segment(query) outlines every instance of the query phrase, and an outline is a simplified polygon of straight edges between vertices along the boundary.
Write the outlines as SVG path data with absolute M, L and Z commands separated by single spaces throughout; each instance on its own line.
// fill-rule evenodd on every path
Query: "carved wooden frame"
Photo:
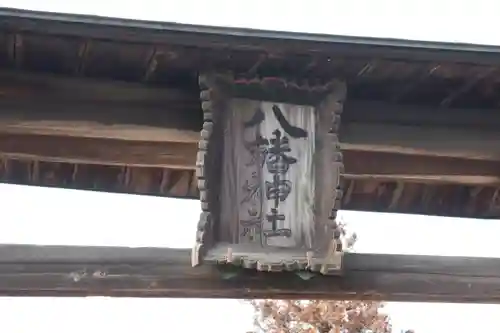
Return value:
M 346 94 L 346 84 L 336 79 L 324 85 L 299 85 L 280 78 L 248 79 L 235 80 L 231 74 L 207 73 L 199 76 L 200 96 L 204 119 L 197 155 L 196 170 L 202 211 L 197 228 L 196 242 L 192 252 L 192 263 L 194 267 L 204 262 L 221 264 L 229 263 L 264 271 L 303 270 L 319 271 L 325 274 L 339 274 L 343 250 L 340 231 L 336 219 L 341 200 L 340 176 L 343 172 L 343 164 L 338 135 L 341 115 Z M 225 250 L 210 254 L 210 250 L 217 245 L 217 231 L 221 205 L 219 201 L 220 186 L 222 174 L 220 163 L 223 159 L 223 118 L 231 99 L 236 97 L 311 105 L 315 106 L 317 120 L 316 125 L 317 134 L 315 138 L 317 149 L 315 153 L 314 164 L 316 176 L 316 194 L 320 199 L 316 200 L 315 211 L 316 216 L 320 216 L 321 224 L 315 227 L 331 231 L 331 240 L 322 251 L 305 251 L 297 255 L 289 255 L 290 251 L 283 251 L 284 258 L 263 258 L 235 252 L 229 247 Z

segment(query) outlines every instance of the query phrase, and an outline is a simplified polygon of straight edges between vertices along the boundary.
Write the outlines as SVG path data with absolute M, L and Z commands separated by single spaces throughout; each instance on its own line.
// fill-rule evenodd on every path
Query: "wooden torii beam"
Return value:
M 0 133 L 13 135 L 50 136 L 61 138 L 60 146 L 78 151 L 78 142 L 74 138 L 99 139 L 108 139 L 112 150 L 114 141 L 159 143 L 183 143 L 195 150 L 201 126 L 201 116 L 199 96 L 197 92 L 161 87 L 149 87 L 141 84 L 66 77 L 1 70 L 0 75 Z M 347 100 L 340 130 L 342 150 L 365 151 L 431 156 L 454 157 L 481 160 L 500 160 L 498 145 L 500 137 L 496 130 L 500 124 L 500 115 L 494 109 L 451 109 L 421 106 L 401 105 L 379 102 Z M 83 154 L 81 160 L 92 160 Z M 38 153 L 34 148 L 33 155 Z M 47 146 L 41 143 L 37 146 Z
M 0 156 L 15 159 L 25 159 L 54 162 L 63 162 L 87 164 L 163 168 L 170 168 L 180 170 L 195 170 L 195 164 L 197 144 L 190 142 L 161 142 L 137 140 L 93 139 L 88 138 L 40 135 L 12 134 L 2 134 L 0 128 Z M 345 177 L 349 179 L 356 178 L 371 178 L 383 180 L 398 180 L 472 184 L 484 185 L 500 183 L 500 161 L 472 159 L 464 159 L 453 157 L 431 156 L 357 150 L 344 150 L 344 157 L 346 169 Z
M 377 300 L 415 302 L 500 303 L 500 259 L 482 258 L 346 253 L 344 259 L 343 276 L 323 276 L 319 274 L 305 281 L 294 273 L 268 273 L 240 269 L 236 275 L 212 266 L 191 267 L 189 249 L 150 248 L 92 247 L 14 245 L 0 245 L 0 296 L 104 296 L 129 297 L 239 298 Z
M 133 166 L 182 170 L 194 170 L 201 115 L 197 113 L 200 106 L 198 93 L 169 88 L 149 87 L 141 84 L 73 78 L 1 70 L 0 77 L 0 158 L 96 165 Z M 472 110 L 435 108 L 348 100 L 345 106 L 342 125 L 340 129 L 341 148 L 345 153 L 346 177 L 484 185 L 500 184 L 500 177 L 497 172 L 500 161 L 499 136 L 496 129 L 500 123 L 500 117 L 495 110 L 482 109 Z M 427 124 L 419 123 L 424 118 Z

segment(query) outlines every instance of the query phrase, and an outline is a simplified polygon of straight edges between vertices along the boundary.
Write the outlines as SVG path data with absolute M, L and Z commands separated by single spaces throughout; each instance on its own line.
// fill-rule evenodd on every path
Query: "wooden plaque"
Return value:
M 202 206 L 202 212 L 198 226 L 196 244 L 192 253 L 192 262 L 194 266 L 204 263 L 224 264 L 229 263 L 265 271 L 302 270 L 306 269 L 330 274 L 340 271 L 342 248 L 336 217 L 341 194 L 340 177 L 343 167 L 338 138 L 341 111 L 346 92 L 345 84 L 335 80 L 323 86 L 297 85 L 278 78 L 246 80 L 235 80 L 229 75 L 207 74 L 200 76 L 201 97 L 204 120 L 197 159 L 197 174 Z

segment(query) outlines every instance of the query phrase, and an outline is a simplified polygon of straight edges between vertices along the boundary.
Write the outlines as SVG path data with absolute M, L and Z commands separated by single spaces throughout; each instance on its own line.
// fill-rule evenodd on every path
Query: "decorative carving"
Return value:
M 201 133 L 197 163 L 197 173 L 202 209 L 192 261 L 194 266 L 200 264 L 202 260 L 209 262 L 238 264 L 244 267 L 271 271 L 308 269 L 326 274 L 339 272 L 342 247 L 339 228 L 335 220 L 341 199 L 340 178 L 343 168 L 338 135 L 342 106 L 346 90 L 344 84 L 336 81 L 322 86 L 299 86 L 281 79 L 245 80 L 233 80 L 230 75 L 210 74 L 200 76 L 201 98 L 204 115 L 204 125 Z
M 219 211 L 218 194 L 219 186 L 214 180 L 220 179 L 220 172 L 217 161 L 222 158 L 222 153 L 223 139 L 222 141 L 223 130 L 216 131 L 222 124 L 221 120 L 223 116 L 225 99 L 223 98 L 222 93 L 215 81 L 218 76 L 210 75 L 201 75 L 199 78 L 201 104 L 204 117 L 204 121 L 200 136 L 196 164 L 196 174 L 202 210 L 197 228 L 196 241 L 195 245 L 192 251 L 192 264 L 196 265 L 200 264 L 207 248 L 214 245 L 214 227 L 212 214 L 217 216 Z

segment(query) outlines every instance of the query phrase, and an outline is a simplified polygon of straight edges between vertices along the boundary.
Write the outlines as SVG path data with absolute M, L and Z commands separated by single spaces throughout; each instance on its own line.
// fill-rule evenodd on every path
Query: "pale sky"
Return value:
M 37 10 L 186 23 L 336 34 L 489 44 L 500 45 L 498 14 L 500 2 L 481 0 L 469 1 L 422 0 L 418 1 L 368 0 L 248 1 L 200 0 L 164 1 L 143 0 L 129 3 L 125 1 L 0 0 L 0 6 Z M 199 209 L 196 201 L 4 185 L 0 185 L 3 219 L 0 223 L 0 243 L 189 247 L 193 244 Z M 0 298 L 0 329 L 1 333 L 20 332 L 106 332 L 136 333 L 140 329 L 150 333 L 173 331 L 197 331 L 225 333 L 244 333 L 251 328 L 252 314 L 248 307 L 234 300 L 122 299 L 92 298 L 16 298 Z M 485 256 L 500 256 L 500 245 L 496 242 L 500 229 L 499 221 L 476 221 L 403 215 L 344 212 L 343 219 L 361 236 L 356 250 L 363 252 Z M 392 303 L 387 306 L 396 330 L 413 327 L 419 333 L 490 331 L 496 329 L 500 306 L 490 305 L 412 304 Z M 478 232 L 471 250 L 471 230 Z M 176 233 L 172 234 L 167 226 L 176 223 Z M 374 242 L 381 237 L 388 238 L 389 242 Z
M 48 0 L 0 0 L 0 6 L 66 13 L 90 14 L 114 17 L 210 25 L 256 28 L 274 30 L 380 37 L 488 44 L 500 44 L 498 13 L 500 9 L 500 2 L 493 0 L 316 0 L 299 1 L 286 0 L 209 0 L 205 1 L 195 0 L 169 1 L 145 0 L 128 2 L 123 0 L 88 1 Z
M 184 248 L 192 246 L 199 212 L 199 205 L 197 201 L 47 188 L 0 184 L 0 196 L 3 202 L 2 215 L 7 218 L 0 221 L 0 243 L 63 245 L 152 246 Z M 74 333 L 94 331 L 118 331 L 122 333 L 137 333 L 137 329 L 142 327 L 150 333 L 157 333 L 180 329 L 184 323 L 189 323 L 197 328 L 203 327 L 204 331 L 222 333 L 244 333 L 251 328 L 252 313 L 249 307 L 237 300 L 207 300 L 76 298 L 55 299 L 0 298 L 0 332 L 27 332 L 35 328 L 40 332 L 58 333 L 70 330 Z M 498 221 L 478 221 L 462 219 L 451 219 L 408 215 L 343 212 L 340 217 L 359 234 L 359 241 L 356 248 L 359 252 L 486 256 L 500 256 L 500 248 L 495 241 L 500 229 Z M 396 328 L 414 328 L 423 333 L 442 333 L 445 329 L 456 333 L 469 332 L 480 322 L 479 326 L 489 329 L 496 326 L 499 306 L 491 305 L 416 304 L 390 303 L 387 308 Z M 477 230 L 478 237 L 470 239 L 471 229 Z M 473 250 L 466 250 L 462 244 L 472 245 Z M 170 232 L 172 223 L 176 225 L 176 233 Z M 387 238 L 389 242 L 379 242 L 380 238 Z M 442 235 L 448 235 L 448 239 L 442 239 Z M 222 312 L 224 320 L 220 320 Z

